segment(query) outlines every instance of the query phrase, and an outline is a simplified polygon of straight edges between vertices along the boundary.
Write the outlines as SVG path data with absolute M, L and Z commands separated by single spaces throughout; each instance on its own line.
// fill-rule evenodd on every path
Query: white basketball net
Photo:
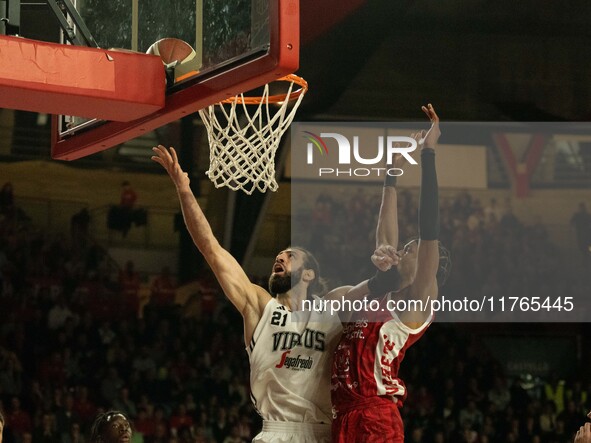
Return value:
M 283 102 L 275 103 L 269 100 L 269 85 L 265 85 L 259 104 L 246 104 L 250 99 L 242 94 L 233 98 L 198 111 L 207 130 L 210 148 L 210 165 L 206 174 L 217 188 L 226 186 L 235 191 L 240 189 L 250 195 L 256 189 L 263 193 L 268 189 L 275 192 L 278 187 L 275 177 L 275 154 L 284 133 L 291 123 L 305 93 L 305 88 L 296 91 L 297 83 L 289 76 L 281 80 L 291 81 Z M 289 106 L 290 97 L 294 102 Z

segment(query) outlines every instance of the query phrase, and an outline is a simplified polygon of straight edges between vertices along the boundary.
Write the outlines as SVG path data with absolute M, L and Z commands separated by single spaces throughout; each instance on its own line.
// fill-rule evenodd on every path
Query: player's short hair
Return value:
M 315 274 L 315 278 L 308 287 L 307 292 L 308 297 L 315 295 L 320 296 L 324 294 L 326 290 L 326 285 L 325 281 L 321 277 L 320 271 L 320 267 L 318 262 L 314 255 L 308 250 L 302 247 L 298 246 L 290 246 L 291 250 L 292 249 L 298 250 L 304 253 L 304 257 L 303 264 L 304 269 L 308 269 L 313 270 Z
M 0 410 L 0 424 L 4 425 L 4 422 L 5 424 L 4 418 Z
M 98 414 L 93 423 L 91 428 L 90 443 L 98 443 L 103 442 L 103 434 L 107 426 L 112 419 L 116 416 L 121 416 L 130 421 L 125 414 L 119 411 L 113 410 L 109 410 L 111 411 L 100 413 Z
M 438 241 L 439 257 L 439 263 L 438 270 L 436 275 L 437 283 L 439 288 L 443 287 L 447 280 L 451 271 L 452 263 L 450 250 L 446 249 L 440 241 Z M 406 245 L 414 241 L 419 241 L 419 237 L 415 236 L 408 239 L 404 244 Z

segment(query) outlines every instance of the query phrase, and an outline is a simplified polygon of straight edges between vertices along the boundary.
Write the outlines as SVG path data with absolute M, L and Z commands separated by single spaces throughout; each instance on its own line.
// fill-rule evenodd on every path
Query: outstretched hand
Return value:
M 398 266 L 400 258 L 397 254 L 396 248 L 390 245 L 382 245 L 377 248 L 374 253 L 371 257 L 372 262 L 379 270 L 383 272 L 388 271 L 392 267 Z
M 434 149 L 436 148 L 441 133 L 439 125 L 439 118 L 434 109 L 431 103 L 425 106 L 420 107 L 430 120 L 431 122 L 431 127 L 427 132 L 423 131 L 410 135 L 417 141 L 422 150 L 423 147 Z
M 177 189 L 177 190 L 185 187 L 189 187 L 190 181 L 187 173 L 183 171 L 179 164 L 177 154 L 173 146 L 168 149 L 161 145 L 156 146 L 158 147 L 153 147 L 152 149 L 156 155 L 152 156 L 151 159 L 162 166 L 163 166 L 171 178 Z

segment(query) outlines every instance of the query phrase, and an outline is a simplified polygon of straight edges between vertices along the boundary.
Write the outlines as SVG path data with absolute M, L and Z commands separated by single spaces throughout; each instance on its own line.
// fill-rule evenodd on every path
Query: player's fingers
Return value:
M 178 157 L 175 149 L 173 148 L 175 147 L 169 147 L 172 159 L 175 164 L 178 164 Z
M 168 149 L 161 145 L 158 145 L 158 154 L 164 163 L 167 167 L 167 168 L 173 165 L 174 161 L 172 156 Z
M 390 255 L 390 259 L 393 266 L 398 266 L 400 259 L 399 255 L 395 252 L 391 257 Z
M 393 246 L 382 246 L 375 251 L 374 255 L 376 259 L 379 263 L 386 264 L 388 265 L 388 268 L 393 266 L 397 266 L 399 262 L 399 257 L 396 250 Z
M 161 166 L 165 166 L 164 165 L 162 161 L 159 156 L 153 155 L 155 156 L 151 156 L 151 160 L 152 160 L 161 165 Z
M 580 443 L 585 443 L 589 441 L 588 439 L 591 438 L 591 425 L 590 423 L 586 423 L 585 425 L 580 427 L 575 436 L 575 438 L 574 442 L 577 443 L 582 442 Z
M 378 263 L 380 268 L 385 268 L 380 270 L 386 271 L 393 267 L 399 266 L 398 265 L 398 261 L 393 259 L 389 257 L 386 257 Z
M 383 249 L 385 248 L 380 247 L 373 253 L 372 257 L 375 257 L 376 260 L 385 260 L 389 258 L 389 257 L 388 253 Z
M 377 255 L 378 254 L 373 254 L 371 258 L 375 265 L 376 264 L 380 264 L 384 263 L 387 259 L 385 256 Z
M 384 262 L 380 263 L 375 264 L 375 265 L 379 271 L 384 272 L 386 272 L 390 270 L 392 266 L 387 263 L 382 263 Z
M 154 147 L 152 148 L 153 150 L 161 160 L 165 161 L 169 155 L 168 154 L 167 150 L 161 145 L 156 146 L 158 147 Z
M 384 261 L 384 257 L 380 256 L 376 254 L 373 254 L 371 257 L 371 262 L 375 265 L 379 267 L 382 263 Z
M 390 245 L 386 245 L 385 247 L 384 245 L 384 252 L 387 256 L 392 257 L 396 256 L 396 248 Z
M 396 248 L 390 245 L 382 245 L 374 252 L 377 256 L 386 258 L 390 260 L 397 258 L 396 251 L 397 253 Z
M 379 263 L 383 262 L 386 258 L 383 254 L 375 253 L 372 256 L 372 261 L 375 263 Z
M 152 149 L 155 155 L 154 155 L 150 158 L 163 166 L 165 166 L 163 156 L 164 155 L 161 149 L 160 150 L 160 146 L 156 147 L 153 147 Z
M 434 123 L 438 123 L 439 122 L 439 118 L 432 104 L 429 104 L 428 107 L 432 120 Z
M 428 104 L 427 106 L 422 106 L 422 110 L 433 123 L 438 123 L 439 119 L 434 109 L 432 104 Z

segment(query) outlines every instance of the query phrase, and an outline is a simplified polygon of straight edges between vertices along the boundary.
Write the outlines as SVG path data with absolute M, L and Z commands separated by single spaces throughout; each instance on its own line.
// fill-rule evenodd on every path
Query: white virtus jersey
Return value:
M 251 399 L 262 418 L 268 421 L 283 421 L 299 423 L 322 423 L 329 424 L 332 420 L 330 387 L 333 352 L 340 338 L 342 328 L 337 314 L 332 315 L 328 312 L 291 312 L 273 298 L 268 303 L 254 332 L 250 345 L 247 349 L 250 362 L 250 371 Z

